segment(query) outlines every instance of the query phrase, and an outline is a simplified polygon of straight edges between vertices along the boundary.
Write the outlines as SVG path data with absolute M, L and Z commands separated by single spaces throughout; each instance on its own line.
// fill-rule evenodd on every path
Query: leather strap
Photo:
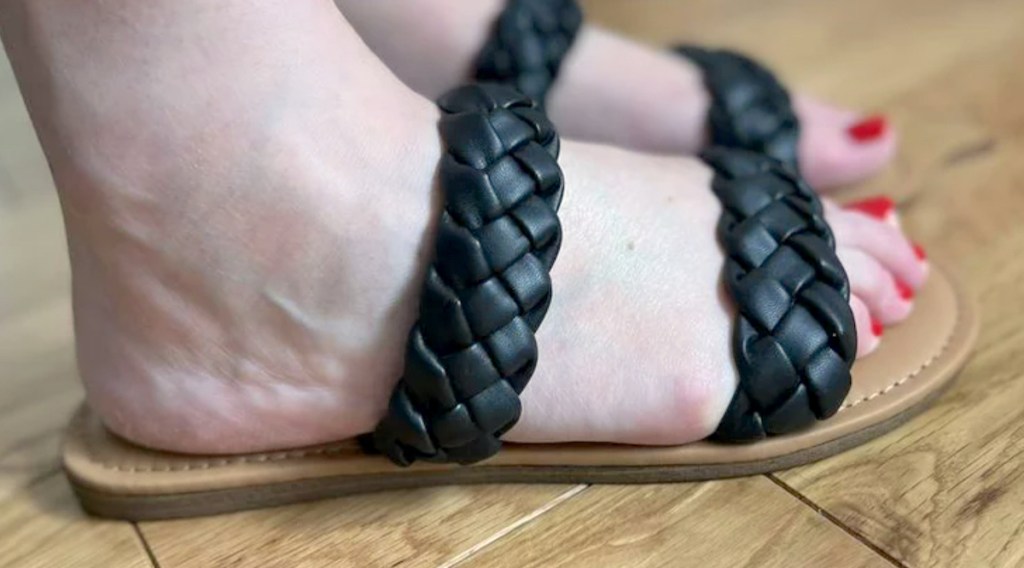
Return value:
M 727 50 L 711 50 L 690 46 L 677 46 L 674 51 L 690 60 L 703 70 L 704 82 L 712 98 L 708 121 L 712 145 L 743 149 L 768 155 L 799 171 L 798 152 L 800 125 L 787 91 L 769 70 L 755 61 L 739 53 Z
M 713 438 L 722 441 L 748 441 L 799 430 L 836 414 L 851 386 L 850 370 L 856 354 L 856 330 L 849 302 L 849 283 L 836 254 L 833 235 L 823 216 L 820 200 L 792 169 L 764 155 L 735 149 L 711 148 L 701 156 L 715 171 L 712 188 L 724 207 L 717 234 L 726 254 L 724 278 L 738 309 L 733 346 L 740 384 Z
M 537 361 L 535 334 L 551 301 L 550 271 L 560 246 L 561 230 L 557 213 L 565 184 L 557 161 L 559 139 L 552 125 L 531 99 L 510 88 L 498 85 L 473 85 L 457 88 L 440 98 L 440 132 L 445 149 L 438 175 L 444 198 L 432 260 L 422 292 L 417 320 L 409 334 L 403 374 L 391 397 L 387 413 L 367 442 L 401 466 L 417 460 L 470 463 L 490 457 L 501 447 L 499 437 L 517 422 L 521 409 L 519 396 L 529 381 Z
M 563 60 L 573 43 L 582 22 L 582 11 L 575 0 L 508 0 L 507 4 L 494 23 L 491 34 L 477 58 L 474 76 L 476 80 L 494 82 L 510 85 L 542 104 L 557 75 Z

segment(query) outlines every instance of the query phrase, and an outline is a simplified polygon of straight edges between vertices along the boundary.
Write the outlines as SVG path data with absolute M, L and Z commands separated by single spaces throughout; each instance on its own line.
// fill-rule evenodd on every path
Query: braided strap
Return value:
M 478 56 L 475 67 L 475 80 L 496 82 L 512 86 L 542 104 L 557 75 L 563 60 L 570 48 L 582 23 L 582 11 L 575 0 L 508 0 L 504 9 L 495 22 L 491 34 Z
M 737 148 L 768 155 L 799 171 L 798 157 L 799 122 L 786 89 L 768 69 L 744 55 L 729 50 L 708 50 L 691 46 L 678 46 L 674 51 L 690 60 L 702 69 L 705 83 L 712 99 L 708 120 L 712 145 Z
M 446 148 L 438 173 L 444 196 L 434 253 L 420 300 L 418 319 L 409 334 L 403 375 L 393 392 L 386 415 L 372 435 L 372 445 L 400 466 L 417 460 L 469 463 L 490 457 L 501 447 L 500 436 L 517 422 L 521 409 L 519 397 L 535 369 L 537 358 L 536 332 L 552 299 L 549 275 L 561 242 L 561 226 L 556 214 L 563 192 L 563 177 L 556 160 L 560 142 L 552 125 L 528 97 L 501 85 L 472 85 L 453 90 L 441 98 L 440 134 Z
M 701 155 L 716 173 L 711 188 L 724 206 L 717 232 L 726 254 L 724 280 L 738 308 L 734 339 L 734 352 L 740 384 L 713 438 L 726 441 L 747 441 L 798 430 L 836 414 L 851 386 L 850 369 L 856 354 L 856 330 L 849 302 L 849 283 L 836 254 L 833 235 L 823 217 L 822 206 L 814 192 L 789 168 L 769 157 L 741 150 L 712 148 Z

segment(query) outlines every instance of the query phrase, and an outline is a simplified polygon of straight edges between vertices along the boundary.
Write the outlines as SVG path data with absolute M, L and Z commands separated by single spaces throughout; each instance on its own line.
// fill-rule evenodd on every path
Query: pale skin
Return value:
M 347 438 L 372 430 L 402 369 L 402 349 L 430 251 L 431 235 L 440 204 L 433 177 L 440 151 L 434 105 L 395 78 L 330 1 L 68 0 L 4 0 L 0 5 L 0 30 L 58 187 L 68 233 L 79 366 L 90 404 L 113 431 L 144 446 L 183 452 L 234 453 L 293 447 Z M 720 206 L 708 190 L 710 172 L 701 162 L 686 157 L 659 157 L 565 140 L 561 160 L 568 186 L 561 212 L 565 243 L 552 276 L 557 297 L 538 337 L 542 359 L 524 399 L 524 417 L 506 438 L 524 443 L 578 440 L 677 445 L 702 438 L 714 428 L 736 386 L 729 341 L 733 308 L 720 289 L 721 252 L 713 233 Z M 897 281 L 914 290 L 925 283 L 927 267 L 894 222 L 830 206 L 828 211 L 853 288 L 861 354 L 869 353 L 885 339 L 872 333 L 872 318 L 891 326 L 910 314 L 913 301 L 898 292 Z
M 663 49 L 648 46 L 591 25 L 583 25 L 547 101 L 549 114 L 565 136 L 657 153 L 693 154 L 706 144 L 706 117 L 709 100 L 698 68 Z M 505 0 L 335 0 L 363 39 L 405 83 L 431 99 L 469 77 L 473 62 Z M 799 153 L 804 174 L 817 189 L 824 191 L 869 177 L 889 162 L 895 153 L 897 137 L 893 129 L 871 117 L 798 93 L 793 98 L 803 128 Z

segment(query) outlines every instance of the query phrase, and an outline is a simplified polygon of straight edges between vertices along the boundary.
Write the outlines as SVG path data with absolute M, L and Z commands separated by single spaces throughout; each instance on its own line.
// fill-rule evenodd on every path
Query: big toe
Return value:
M 823 102 L 808 96 L 796 96 L 795 107 L 802 126 L 799 149 L 802 171 L 811 185 L 818 189 L 827 189 L 863 180 L 875 174 L 890 162 L 895 153 L 898 136 L 884 116 L 862 116 L 852 111 Z

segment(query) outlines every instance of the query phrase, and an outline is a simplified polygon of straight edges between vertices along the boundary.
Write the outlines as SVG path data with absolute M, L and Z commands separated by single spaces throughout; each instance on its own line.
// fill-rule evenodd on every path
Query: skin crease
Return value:
M 563 136 L 657 153 L 692 154 L 706 144 L 705 122 L 709 101 L 698 69 L 684 59 L 587 24 L 576 38 L 547 101 L 547 110 Z M 431 99 L 469 77 L 473 62 L 505 0 L 407 0 L 399 2 L 352 0 L 335 0 L 365 42 L 411 87 Z M 813 186 L 823 190 L 865 179 L 886 165 L 895 153 L 897 138 L 891 127 L 870 142 L 857 142 L 847 131 L 864 116 L 799 93 L 793 101 L 802 124 L 800 156 L 803 171 Z
M 233 453 L 287 448 L 341 439 L 372 430 L 401 371 L 404 340 L 413 319 L 441 200 L 432 178 L 440 155 L 434 106 L 408 89 L 370 52 L 330 1 L 252 1 L 8 0 L 0 4 L 0 31 L 58 186 L 68 236 L 79 369 L 90 404 L 114 432 L 143 445 L 180 452 Z M 552 277 L 557 297 L 539 334 L 541 361 L 524 399 L 524 417 L 506 438 L 536 442 L 583 440 L 675 445 L 700 438 L 714 428 L 737 382 L 729 348 L 733 308 L 720 289 L 722 255 L 713 233 L 720 207 L 708 189 L 710 173 L 701 162 L 565 141 L 560 161 L 568 183 L 561 214 L 565 241 Z M 834 208 L 828 214 L 838 237 L 840 258 L 867 257 L 850 270 L 861 346 L 865 352 L 877 345 L 868 314 L 895 323 L 910 309 L 897 295 L 894 277 L 917 289 L 928 272 L 894 224 Z

